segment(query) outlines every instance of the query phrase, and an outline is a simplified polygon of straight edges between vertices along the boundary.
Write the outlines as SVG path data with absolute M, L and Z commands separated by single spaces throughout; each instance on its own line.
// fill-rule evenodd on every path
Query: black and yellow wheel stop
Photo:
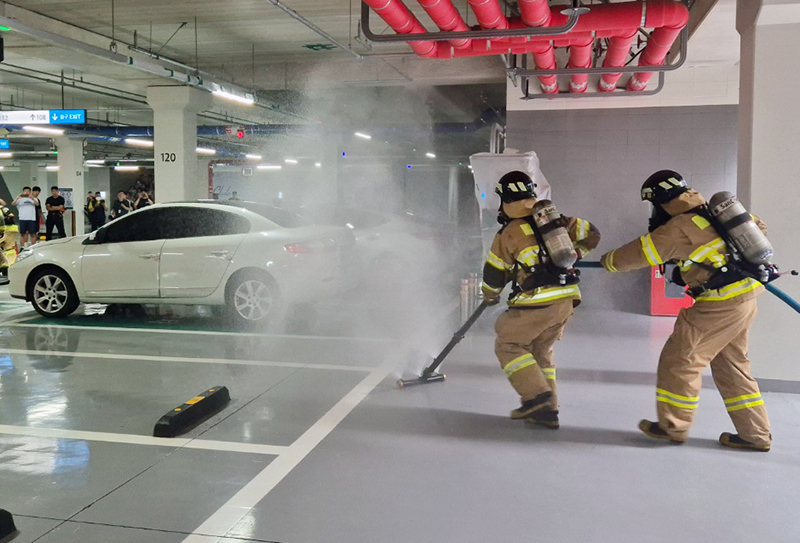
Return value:
M 205 391 L 191 399 L 162 416 L 155 426 L 153 436 L 158 437 L 175 437 L 189 430 L 222 410 L 230 402 L 230 395 L 228 389 L 224 386 L 216 386 Z
M 12 515 L 7 510 L 0 509 L 0 541 L 9 536 L 17 532 Z

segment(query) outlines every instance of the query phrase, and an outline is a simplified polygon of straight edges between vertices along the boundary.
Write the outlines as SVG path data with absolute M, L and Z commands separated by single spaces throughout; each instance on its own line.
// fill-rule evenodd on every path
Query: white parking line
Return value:
M 152 333 L 169 334 L 179 334 L 248 337 L 282 338 L 302 340 L 337 341 L 377 343 L 400 343 L 401 339 L 383 338 L 309 335 L 291 334 L 276 334 L 248 332 L 215 331 L 172 329 L 100 326 L 88 325 L 84 326 L 80 325 L 61 324 L 57 321 L 42 323 L 33 323 L 25 322 L 40 316 L 34 315 L 6 322 L 0 322 L 0 326 L 34 328 L 44 326 L 49 326 L 67 329 L 75 329 L 85 331 L 99 331 Z
M 372 372 L 376 367 L 309 363 L 303 362 L 289 362 L 234 359 L 179 357 L 175 356 L 110 353 L 77 352 L 67 351 L 45 351 L 22 349 L 12 349 L 0 348 L 0 354 L 26 355 L 99 359 L 107 360 L 110 362 L 126 360 L 207 364 L 224 364 L 269 367 L 278 367 L 343 371 Z
M 162 438 L 138 435 L 61 429 L 4 425 L 0 425 L 0 434 L 7 435 L 45 438 L 78 440 L 122 444 L 194 449 L 270 455 L 279 455 L 288 451 L 290 447 L 268 445 L 185 438 Z

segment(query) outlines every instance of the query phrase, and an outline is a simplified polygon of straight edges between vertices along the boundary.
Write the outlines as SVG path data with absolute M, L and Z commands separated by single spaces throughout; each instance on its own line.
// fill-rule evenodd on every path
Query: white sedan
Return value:
M 279 299 L 301 302 L 318 299 L 333 291 L 341 265 L 355 239 L 345 228 L 307 225 L 301 217 L 274 207 L 246 202 L 201 201 L 193 203 L 157 204 L 129 214 L 113 221 L 91 234 L 37 244 L 21 252 L 16 262 L 9 270 L 11 296 L 30 301 L 37 312 L 46 317 L 63 317 L 73 312 L 81 302 L 209 305 L 224 306 L 229 317 L 240 324 L 255 324 L 266 321 Z

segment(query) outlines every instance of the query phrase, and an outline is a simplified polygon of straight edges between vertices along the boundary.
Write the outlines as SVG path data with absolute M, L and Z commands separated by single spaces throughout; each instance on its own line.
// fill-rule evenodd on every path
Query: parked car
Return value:
M 317 299 L 330 291 L 355 240 L 346 228 L 313 226 L 301 217 L 285 210 L 255 203 L 234 201 L 224 202 L 201 201 L 186 203 L 158 204 L 141 209 L 113 221 L 91 234 L 38 244 L 20 253 L 18 260 L 9 270 L 11 295 L 31 302 L 36 311 L 46 317 L 63 317 L 73 312 L 80 303 L 123 303 L 207 305 L 224 306 L 227 314 L 239 324 L 255 324 L 267 321 L 279 300 L 302 302 Z

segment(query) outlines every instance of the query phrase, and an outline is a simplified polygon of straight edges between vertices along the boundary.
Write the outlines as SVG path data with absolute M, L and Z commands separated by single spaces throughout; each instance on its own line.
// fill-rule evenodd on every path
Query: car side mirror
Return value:
M 101 244 L 105 242 L 106 236 L 106 228 L 102 228 L 90 233 L 88 237 L 84 242 L 84 244 Z

